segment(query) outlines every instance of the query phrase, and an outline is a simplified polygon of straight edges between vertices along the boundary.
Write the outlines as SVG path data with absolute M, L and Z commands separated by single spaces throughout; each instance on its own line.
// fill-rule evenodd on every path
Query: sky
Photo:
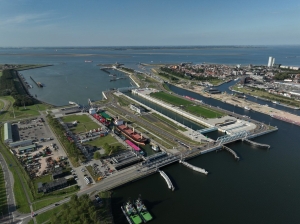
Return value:
M 246 0 L 184 0 L 180 1 L 176 0 L 0 0 L 0 47 L 20 47 L 83 46 L 145 46 L 210 45 L 300 45 L 300 0 L 294 0 Z

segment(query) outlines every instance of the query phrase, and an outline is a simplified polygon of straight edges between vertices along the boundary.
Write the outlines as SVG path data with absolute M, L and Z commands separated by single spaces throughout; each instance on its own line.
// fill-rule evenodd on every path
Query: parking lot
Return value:
M 57 140 L 56 140 L 48 126 L 41 117 L 35 119 L 27 120 L 12 124 L 12 133 L 14 141 L 32 140 L 36 146 L 35 150 L 19 153 L 18 147 L 12 149 L 32 178 L 46 174 L 50 172 L 54 166 L 59 165 L 63 167 L 67 165 L 68 163 L 65 151 L 62 148 Z

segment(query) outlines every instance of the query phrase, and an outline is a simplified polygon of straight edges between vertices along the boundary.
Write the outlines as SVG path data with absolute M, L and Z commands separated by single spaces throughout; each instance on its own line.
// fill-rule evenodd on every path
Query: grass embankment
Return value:
M 39 111 L 43 111 L 49 108 L 50 108 L 50 106 L 43 104 L 37 104 L 24 107 L 14 107 L 12 106 L 15 101 L 13 97 L 11 96 L 2 96 L 4 97 L 0 97 L 0 99 L 6 101 L 6 108 L 4 108 L 0 115 L 0 119 L 1 121 L 18 119 L 22 119 L 30 117 L 38 116 L 40 115 Z M 0 108 L 2 108 L 1 105 Z
M 256 96 L 272 101 L 276 101 L 287 105 L 298 107 L 300 107 L 300 102 L 295 100 L 295 99 L 282 96 L 278 95 L 272 94 L 264 90 L 260 90 L 256 88 L 246 87 L 240 88 L 239 89 L 237 85 L 236 85 L 232 87 L 232 89 L 237 91 L 242 92 L 249 95 Z
M 50 210 L 36 216 L 36 218 L 37 224 L 41 224 L 47 221 L 53 216 L 56 214 L 60 213 L 62 209 L 62 207 L 60 206 L 58 206 Z
M 0 165 L 0 213 L 3 214 L 7 214 L 8 210 L 7 209 L 7 199 L 5 183 L 3 171 Z
M 13 175 L 14 179 L 14 185 L 13 189 L 16 203 L 16 208 L 17 208 L 19 212 L 26 213 L 30 212 L 30 208 L 27 199 L 24 189 L 25 191 L 30 192 L 26 180 L 26 175 L 28 178 L 28 174 L 23 175 L 25 171 L 23 169 L 16 159 L 9 151 L 7 147 L 3 143 L 3 126 L 0 126 L 1 128 L 1 139 L 0 144 L 1 152 L 5 159 L 9 167 L 9 168 Z M 25 189 L 23 188 L 22 183 L 23 181 Z M 30 197 L 30 193 L 29 192 L 29 197 Z
M 200 116 L 206 118 L 214 118 L 219 117 L 224 115 L 224 114 L 215 110 L 202 106 L 193 104 L 193 103 L 189 101 L 172 95 L 164 92 L 157 92 L 155 93 L 151 93 L 151 96 L 155 98 L 159 99 L 163 101 L 176 106 L 180 106 L 182 109 L 195 115 Z
M 173 127 L 174 127 L 179 130 L 182 131 L 187 131 L 187 129 L 181 126 L 176 124 L 168 119 L 156 113 L 152 113 L 152 115 L 161 120 L 167 123 Z
M 83 114 L 85 115 L 71 115 L 65 116 L 61 119 L 66 123 L 70 123 L 76 121 L 78 122 L 76 126 L 69 129 L 72 131 L 72 132 L 77 134 L 80 133 L 87 132 L 91 130 L 96 129 L 100 127 L 98 124 L 91 120 L 91 118 L 87 115 Z
M 51 65 L 37 65 L 39 64 L 35 65 L 25 64 L 24 65 L 22 64 L 17 66 L 20 66 L 14 70 L 16 70 L 20 71 L 25 70 L 39 68 L 50 66 L 53 66 Z

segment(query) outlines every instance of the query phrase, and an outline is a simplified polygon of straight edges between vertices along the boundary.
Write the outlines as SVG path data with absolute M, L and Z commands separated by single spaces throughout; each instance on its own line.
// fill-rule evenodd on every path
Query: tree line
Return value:
M 0 78 L 0 95 L 3 96 L 12 96 L 15 100 L 13 106 L 27 106 L 35 104 L 34 99 L 33 99 L 24 92 L 17 88 L 18 78 L 15 70 L 11 69 L 7 69 L 2 72 L 2 76 Z
M 168 73 L 174 76 L 180 77 L 181 78 L 186 79 L 188 78 L 185 74 L 185 72 L 177 71 L 173 71 L 175 70 L 165 67 L 161 67 L 160 70 Z M 195 76 L 191 74 L 190 73 L 191 77 L 191 78 L 188 79 L 191 79 L 201 81 L 207 81 L 211 80 L 218 79 L 217 77 L 211 77 L 199 76 Z
M 55 214 L 51 217 L 50 222 L 51 224 L 55 224 L 59 223 L 64 224 L 98 224 L 102 223 L 106 221 L 104 217 L 103 218 L 101 214 L 101 210 L 99 207 L 95 207 L 87 194 L 86 194 L 79 197 L 77 195 L 73 195 L 71 198 L 70 202 L 66 203 L 60 206 L 62 207 L 59 212 Z
M 86 161 L 86 157 L 83 154 L 78 148 L 74 142 L 70 142 L 66 135 L 65 136 L 66 131 L 64 128 L 57 119 L 53 118 L 49 113 L 47 116 L 47 120 L 48 119 L 50 125 L 54 128 L 56 133 L 60 139 L 64 147 L 67 151 L 70 161 L 72 161 L 78 163 L 79 161 L 83 162 Z

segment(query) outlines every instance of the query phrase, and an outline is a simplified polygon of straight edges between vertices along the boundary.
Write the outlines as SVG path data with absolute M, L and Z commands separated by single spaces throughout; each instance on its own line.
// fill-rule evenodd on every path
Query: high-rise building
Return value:
M 272 58 L 272 62 L 271 66 L 273 67 L 275 63 L 275 58 Z
M 273 58 L 270 56 L 268 62 L 268 67 L 271 67 L 272 65 Z

